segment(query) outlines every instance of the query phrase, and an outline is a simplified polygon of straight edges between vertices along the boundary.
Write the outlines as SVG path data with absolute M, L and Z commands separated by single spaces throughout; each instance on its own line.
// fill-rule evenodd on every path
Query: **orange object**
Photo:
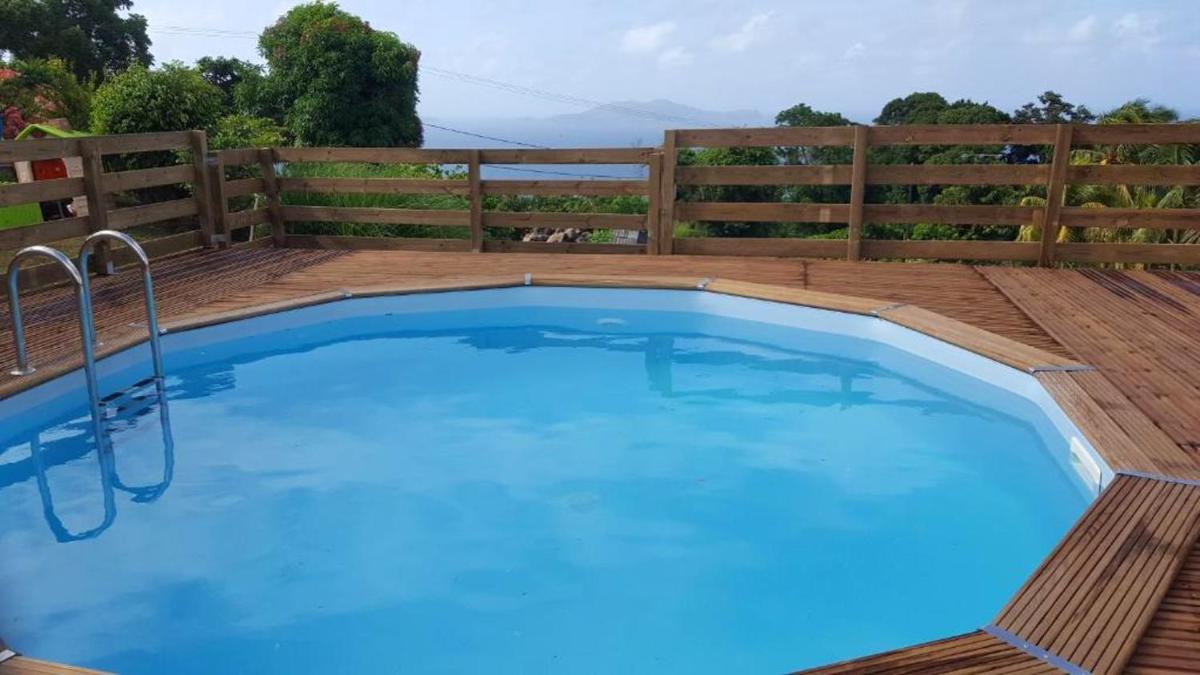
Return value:
M 47 160 L 32 161 L 32 168 L 33 176 L 35 181 L 63 179 L 68 177 L 66 165 L 62 159 L 47 159 Z

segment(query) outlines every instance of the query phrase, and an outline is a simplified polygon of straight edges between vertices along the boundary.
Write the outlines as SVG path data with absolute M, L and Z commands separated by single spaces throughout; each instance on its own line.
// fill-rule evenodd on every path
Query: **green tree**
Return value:
M 726 166 L 771 165 L 779 164 L 774 148 L 752 147 L 732 147 L 728 148 L 710 148 L 682 151 L 679 156 L 679 166 Z M 680 188 L 680 199 L 687 201 L 726 202 L 772 202 L 780 200 L 782 193 L 779 186 L 695 186 Z M 787 228 L 771 223 L 737 222 L 709 222 L 698 228 L 708 236 L 727 237 L 740 237 L 777 236 Z
M 135 66 L 109 79 L 98 88 L 93 99 L 91 114 L 92 131 L 97 134 L 116 134 L 199 129 L 211 130 L 222 112 L 222 91 L 204 80 L 200 73 L 177 62 L 172 62 L 159 69 L 151 70 L 143 66 Z
M 1031 102 L 1025 104 L 1013 113 L 1012 121 L 1019 124 L 1049 124 L 1072 123 L 1089 123 L 1095 121 L 1096 117 L 1086 106 L 1081 105 L 1077 106 L 1065 100 L 1060 93 L 1049 90 L 1037 97 L 1037 103 Z
M 779 152 L 782 163 L 797 165 L 849 165 L 853 159 L 853 148 L 846 146 L 801 146 L 780 148 Z M 775 120 L 777 126 L 808 127 L 850 126 L 855 124 L 840 113 L 815 110 L 806 104 L 801 103 L 777 113 Z M 848 185 L 802 185 L 785 187 L 781 196 L 785 201 L 811 203 L 848 203 L 850 190 Z M 817 230 L 824 233 L 829 227 L 821 227 Z
M 419 50 L 399 40 L 394 33 L 373 30 L 365 21 L 339 9 L 335 3 L 316 2 L 295 7 L 260 36 L 259 48 L 270 69 L 259 98 L 283 107 L 285 124 L 300 144 L 342 146 L 419 146 L 423 141 L 422 127 L 416 112 Z
M 874 121 L 878 125 L 927 124 L 936 124 L 938 115 L 949 105 L 945 98 L 935 92 L 916 92 L 903 98 L 897 98 L 890 101 L 886 104 Z
M 950 102 L 936 92 L 916 92 L 905 97 L 894 99 L 886 104 L 874 122 L 881 125 L 994 124 L 1011 122 L 1011 117 L 1007 113 L 985 102 L 962 99 Z M 878 203 L 1010 204 L 1021 198 L 1021 193 L 1004 186 L 943 186 L 887 185 L 870 187 L 867 192 L 868 201 Z M 870 161 L 877 164 L 983 164 L 998 163 L 1005 160 L 1005 148 L 1001 146 L 938 145 L 920 146 L 897 145 L 871 148 Z M 1013 234 L 1014 230 L 987 226 L 960 227 L 937 224 L 869 224 L 863 234 L 871 238 L 949 238 L 960 239 L 1001 238 Z
M 132 0 L 0 0 L 0 48 L 18 59 L 60 58 L 66 62 L 78 80 L 82 82 L 99 81 L 136 63 L 147 67 L 152 63 L 146 18 L 140 14 L 130 13 L 123 16 L 120 12 L 132 9 Z
M 800 103 L 778 113 L 775 118 L 776 126 L 805 127 L 849 126 L 855 124 L 839 113 L 815 110 L 806 104 Z M 792 164 L 844 164 L 852 161 L 852 149 L 840 146 L 805 146 L 794 148 L 785 148 L 781 149 L 785 163 Z
M 230 57 L 203 57 L 196 62 L 196 68 L 204 79 L 221 90 L 224 96 L 224 107 L 231 113 L 249 114 L 253 112 L 239 108 L 236 92 L 237 88 L 249 81 L 262 79 L 263 75 L 263 68 L 256 64 Z
M 20 109 L 27 120 L 36 121 L 60 117 L 66 117 L 74 129 L 87 128 L 89 117 L 90 91 L 80 84 L 63 61 L 56 59 L 15 60 L 8 63 L 0 61 L 0 68 L 12 69 L 17 75 L 0 82 L 0 109 L 12 104 Z

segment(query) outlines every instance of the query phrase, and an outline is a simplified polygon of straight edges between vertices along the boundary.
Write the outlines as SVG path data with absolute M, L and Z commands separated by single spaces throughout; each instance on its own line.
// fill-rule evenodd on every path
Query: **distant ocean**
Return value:
M 479 135 L 518 141 L 532 145 L 559 148 L 650 147 L 661 146 L 663 127 L 635 128 L 613 128 L 561 127 L 548 121 L 518 120 L 501 122 L 472 120 L 447 120 L 429 119 L 430 122 L 443 126 L 470 131 Z M 646 167 L 634 165 L 486 165 L 482 172 L 483 179 L 536 180 L 568 179 L 572 177 L 598 179 L 626 179 L 647 177 Z M 425 148 L 443 148 L 518 149 L 525 146 L 456 133 L 425 126 Z

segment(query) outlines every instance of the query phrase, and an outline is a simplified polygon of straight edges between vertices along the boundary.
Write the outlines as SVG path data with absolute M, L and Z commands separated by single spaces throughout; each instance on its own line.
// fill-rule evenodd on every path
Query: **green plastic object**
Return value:
M 38 224 L 44 221 L 39 203 L 31 203 L 0 207 L 0 230 Z M 91 135 L 83 132 L 67 131 L 52 126 L 41 124 L 31 124 L 21 131 L 14 140 L 20 141 L 30 137 L 36 132 L 40 132 L 42 137 L 55 138 L 72 138 L 85 137 Z
M 0 207 L 0 230 L 38 224 L 43 222 L 42 212 L 39 203 L 30 203 L 28 204 L 21 204 L 4 207 Z
M 16 136 L 14 140 L 21 141 L 31 136 L 36 132 L 40 132 L 44 137 L 51 138 L 77 138 L 90 136 L 90 134 L 82 132 L 62 130 L 52 126 L 43 124 L 31 124 L 26 127 Z

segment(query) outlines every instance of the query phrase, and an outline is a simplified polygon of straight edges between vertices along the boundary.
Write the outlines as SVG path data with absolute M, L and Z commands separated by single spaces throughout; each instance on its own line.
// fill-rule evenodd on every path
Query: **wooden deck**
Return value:
M 1059 673 L 1059 666 L 1079 672 L 1200 673 L 1200 349 L 1200 274 L 901 264 L 694 256 L 631 256 L 312 251 L 255 249 L 189 254 L 155 266 L 161 312 L 165 320 L 290 301 L 336 290 L 485 276 L 518 278 L 527 272 L 546 279 L 565 274 L 716 278 L 715 291 L 756 295 L 755 283 L 817 292 L 790 301 L 821 304 L 828 293 L 874 300 L 839 300 L 847 311 L 865 311 L 954 341 L 976 343 L 984 354 L 992 343 L 1032 370 L 1120 475 L 993 622 L 974 633 L 811 671 L 822 673 Z M 79 345 L 69 295 L 61 288 L 26 297 L 32 359 L 38 364 L 71 365 Z M 97 280 L 101 338 L 116 343 L 135 332 L 142 312 L 135 274 Z M 6 372 L 12 363 L 11 336 L 0 328 L 0 364 Z M 0 394 L 14 386 L 13 377 L 0 376 Z M 1083 364 L 1094 368 L 1059 367 L 1054 364 Z M 999 336 L 988 343 L 981 329 Z

